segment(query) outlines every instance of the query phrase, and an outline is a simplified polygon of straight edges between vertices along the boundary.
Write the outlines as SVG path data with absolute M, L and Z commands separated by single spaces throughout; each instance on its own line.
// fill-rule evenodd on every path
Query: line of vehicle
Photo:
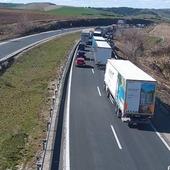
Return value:
M 97 86 L 97 91 L 98 89 L 99 96 L 101 96 L 101 92 L 99 86 Z
M 157 131 L 152 122 L 150 122 L 150 125 L 160 139 L 169 151 L 170 151 L 170 147 L 165 140 L 158 131 Z
M 117 143 L 120 150 L 122 150 L 122 147 L 119 140 L 115 130 L 113 126 L 114 125 L 110 125 L 112 131 Z

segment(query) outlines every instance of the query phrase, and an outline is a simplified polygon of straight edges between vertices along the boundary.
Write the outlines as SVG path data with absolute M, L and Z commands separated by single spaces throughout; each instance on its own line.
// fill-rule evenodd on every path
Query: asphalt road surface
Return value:
M 70 97 L 69 124 L 69 150 L 66 151 L 67 156 L 66 157 L 66 163 L 70 162 L 65 169 L 69 170 L 168 170 L 168 166 L 170 165 L 170 152 L 154 131 L 150 125 L 146 125 L 135 128 L 129 128 L 127 124 L 118 119 L 114 113 L 114 107 L 106 96 L 103 86 L 104 70 L 95 66 L 93 59 L 93 55 L 90 50 L 87 54 L 88 58 L 87 67 L 83 68 L 73 66 Z M 51 169 L 55 169 L 55 165 L 53 165 Z
M 72 28 L 70 29 L 65 29 L 53 31 L 46 32 L 34 35 L 24 37 L 8 41 L 1 43 L 0 44 L 0 59 L 1 59 L 6 56 L 10 54 L 15 52 L 16 51 L 36 42 L 43 40 L 47 38 L 49 38 L 53 36 L 58 35 L 62 33 L 74 31 L 79 29 L 81 28 Z

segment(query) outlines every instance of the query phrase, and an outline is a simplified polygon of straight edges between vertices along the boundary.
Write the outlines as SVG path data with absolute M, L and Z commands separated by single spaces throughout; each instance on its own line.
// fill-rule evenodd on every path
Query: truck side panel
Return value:
M 113 68 L 109 62 L 108 61 L 106 68 L 105 76 L 105 80 L 104 80 L 110 91 L 113 97 L 115 98 L 117 93 L 117 82 L 118 72 Z
M 117 104 L 123 113 L 124 111 L 125 96 L 126 90 L 126 83 L 124 79 L 112 65 L 108 62 L 107 63 L 105 75 L 105 82 L 108 87 L 110 92 L 114 98 Z
M 122 113 L 124 113 L 125 107 L 124 109 L 125 103 L 126 89 L 126 81 L 118 72 L 117 81 L 117 89 L 116 93 L 117 93 L 115 98 L 117 101 L 117 105 L 118 103 L 120 110 L 121 108 Z

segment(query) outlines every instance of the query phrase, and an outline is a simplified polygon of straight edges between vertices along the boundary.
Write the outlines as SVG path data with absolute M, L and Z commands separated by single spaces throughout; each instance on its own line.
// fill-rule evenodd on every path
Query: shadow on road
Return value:
M 89 61 L 94 61 L 94 59 L 87 57 L 86 56 L 86 60 Z
M 156 98 L 156 102 L 155 117 L 153 118 L 153 122 L 156 127 L 157 131 L 159 132 L 166 133 L 170 133 L 170 106 L 165 103 L 164 103 L 158 98 Z
M 104 70 L 105 72 L 106 66 L 107 65 L 96 65 L 97 67 L 97 69 L 102 70 Z
M 91 68 L 91 69 L 95 67 L 90 65 L 86 65 L 82 67 L 87 68 Z
M 153 125 L 155 126 L 157 131 L 161 133 L 170 133 L 170 106 L 164 103 L 158 98 L 156 98 L 155 114 L 152 120 Z M 152 127 L 148 125 L 139 125 L 138 128 L 139 130 L 150 131 L 154 131 Z

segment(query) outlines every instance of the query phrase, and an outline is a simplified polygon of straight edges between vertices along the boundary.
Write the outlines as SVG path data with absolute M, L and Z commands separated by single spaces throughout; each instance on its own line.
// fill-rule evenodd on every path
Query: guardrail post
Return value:
M 51 108 L 50 111 L 50 119 L 52 116 L 53 108 Z
M 51 124 L 49 120 L 47 123 L 47 131 L 49 131 L 50 125 Z
M 43 141 L 43 150 L 47 149 L 46 148 L 46 144 L 47 140 L 45 138 Z
M 40 157 L 38 155 L 36 158 L 37 162 L 36 163 L 37 170 L 41 170 L 42 168 L 42 162 L 40 161 Z
M 53 105 L 54 108 L 55 101 L 55 97 L 54 95 L 52 99 Z

